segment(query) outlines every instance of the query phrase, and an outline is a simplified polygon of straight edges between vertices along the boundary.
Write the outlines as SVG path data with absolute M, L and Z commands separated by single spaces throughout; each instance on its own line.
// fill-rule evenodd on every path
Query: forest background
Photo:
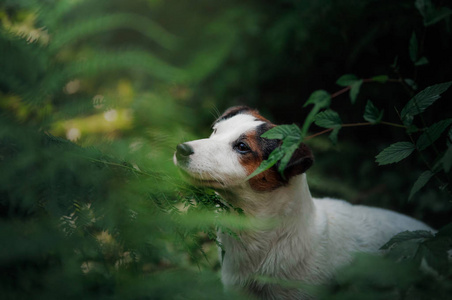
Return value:
M 452 6 L 449 1 L 411 0 L 304 0 L 244 1 L 108 0 L 91 1 L 83 0 L 1 0 L 0 13 L 0 299 L 231 299 L 224 294 L 219 277 L 220 265 L 215 237 L 217 227 L 230 232 L 246 223 L 221 213 L 222 208 L 212 191 L 197 190 L 184 184 L 171 160 L 177 143 L 208 136 L 212 122 L 229 106 L 243 104 L 259 109 L 260 113 L 277 124 L 297 124 L 307 131 L 302 137 L 313 150 L 317 161 L 307 174 L 312 193 L 316 197 L 337 197 L 353 203 L 388 208 L 420 219 L 440 231 L 435 235 L 418 232 L 401 234 L 386 245 L 388 252 L 384 257 L 360 256 L 326 286 L 308 288 L 321 299 L 443 299 L 452 294 L 452 273 L 447 251 L 452 249 L 451 202 L 452 128 L 451 82 L 452 78 Z

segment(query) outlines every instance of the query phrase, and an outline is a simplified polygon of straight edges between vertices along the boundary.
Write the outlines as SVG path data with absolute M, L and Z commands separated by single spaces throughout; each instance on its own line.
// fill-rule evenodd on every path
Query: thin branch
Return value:
M 341 124 L 341 128 L 344 127 L 354 127 L 365 126 L 382 124 L 394 127 L 407 129 L 407 127 L 403 125 L 389 122 L 386 122 L 382 121 L 382 122 L 375 124 L 369 122 L 351 123 L 345 124 Z M 328 129 L 321 131 L 312 135 L 306 137 L 304 140 L 308 140 L 326 133 L 330 132 L 335 129 L 333 128 L 328 128 Z
M 333 94 L 331 94 L 331 98 L 334 98 L 346 92 L 352 88 L 349 86 L 346 87 L 340 90 Z

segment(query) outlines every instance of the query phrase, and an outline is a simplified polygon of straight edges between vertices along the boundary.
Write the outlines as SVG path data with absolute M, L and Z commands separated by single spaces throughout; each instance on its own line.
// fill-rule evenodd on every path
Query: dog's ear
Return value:
M 302 143 L 293 154 L 291 158 L 284 171 L 284 177 L 288 180 L 294 176 L 301 174 L 307 171 L 312 165 L 314 161 L 313 155 L 309 147 L 306 144 Z

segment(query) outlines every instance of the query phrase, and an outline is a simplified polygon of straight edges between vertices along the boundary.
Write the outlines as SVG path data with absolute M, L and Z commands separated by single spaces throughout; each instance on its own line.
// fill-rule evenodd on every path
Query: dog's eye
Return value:
M 247 153 L 251 151 L 251 150 L 245 143 L 241 142 L 239 142 L 235 147 L 236 150 L 240 153 Z

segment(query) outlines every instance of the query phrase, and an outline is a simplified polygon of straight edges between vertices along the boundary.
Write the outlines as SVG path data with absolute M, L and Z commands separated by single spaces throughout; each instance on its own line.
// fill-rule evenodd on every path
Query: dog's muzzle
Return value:
M 177 145 L 176 150 L 176 157 L 179 164 L 187 164 L 189 161 L 191 155 L 194 154 L 194 149 L 189 145 L 184 143 L 182 144 Z

